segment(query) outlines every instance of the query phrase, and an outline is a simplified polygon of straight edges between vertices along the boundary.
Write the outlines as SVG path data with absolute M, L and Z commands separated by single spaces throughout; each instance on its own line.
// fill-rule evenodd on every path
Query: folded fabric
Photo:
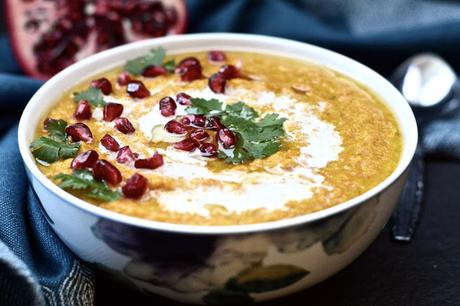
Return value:
M 271 35 L 289 38 L 325 46 L 346 54 L 361 61 L 386 75 L 406 58 L 418 52 L 430 50 L 438 53 L 456 67 L 460 67 L 460 58 L 456 54 L 460 46 L 460 4 L 453 1 L 426 1 L 396 0 L 380 1 L 342 0 L 261 1 L 245 0 L 223 1 L 188 1 L 189 15 L 189 32 L 245 32 Z M 17 146 L 17 121 L 27 101 L 42 83 L 23 76 L 15 62 L 5 37 L 0 35 L 0 153 L 0 252 L 0 305 L 92 305 L 94 300 L 94 273 L 76 258 L 55 235 L 40 210 L 41 206 L 28 183 Z M 460 158 L 460 111 L 433 120 L 425 127 L 426 135 L 423 141 L 429 153 Z

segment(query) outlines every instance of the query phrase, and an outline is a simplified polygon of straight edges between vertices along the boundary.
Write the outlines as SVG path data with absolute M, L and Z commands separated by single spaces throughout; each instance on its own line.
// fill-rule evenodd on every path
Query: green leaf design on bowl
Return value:
M 241 272 L 235 277 L 231 278 L 226 284 L 226 288 L 231 290 L 252 293 L 260 293 L 283 288 L 288 286 L 298 281 L 310 273 L 306 270 L 292 265 L 282 264 L 276 264 L 274 265 L 265 266 L 259 265 L 253 266 Z

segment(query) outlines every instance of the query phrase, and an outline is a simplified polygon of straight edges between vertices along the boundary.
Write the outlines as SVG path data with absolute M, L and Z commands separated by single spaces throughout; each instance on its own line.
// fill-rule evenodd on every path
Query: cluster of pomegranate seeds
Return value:
M 225 149 L 229 149 L 234 147 L 236 142 L 236 138 L 233 132 L 230 130 L 226 128 L 218 130 L 217 137 L 218 140 L 222 145 Z
M 217 147 L 215 144 L 211 143 L 203 143 L 199 148 L 202 153 L 203 156 L 208 157 L 214 157 L 217 153 Z
M 187 133 L 187 130 L 185 126 L 181 123 L 175 120 L 170 120 L 170 121 L 166 123 L 165 127 L 166 131 L 170 133 L 182 135 Z
M 118 130 L 124 134 L 131 134 L 135 132 L 135 129 L 131 123 L 127 118 L 121 117 L 119 117 L 114 120 L 115 126 Z
M 176 101 L 181 105 L 191 105 L 191 100 L 190 102 L 191 96 L 183 92 L 181 92 L 176 95 Z
M 163 98 L 159 101 L 159 106 L 160 112 L 163 116 L 168 117 L 174 115 L 176 110 L 177 106 L 173 98 L 172 98 L 168 96 Z
M 71 163 L 71 167 L 73 170 L 86 169 L 92 169 L 95 165 L 99 157 L 98 153 L 94 150 L 90 150 L 79 154 L 73 159 Z
M 140 99 L 145 98 L 150 96 L 150 92 L 149 91 L 141 81 L 135 80 L 131 80 L 127 85 L 126 91 L 131 97 Z
M 208 85 L 211 90 L 216 93 L 224 93 L 225 91 L 226 80 L 227 80 L 223 74 L 219 73 L 215 73 L 211 75 L 208 80 Z
M 108 95 L 112 93 L 112 86 L 110 82 L 107 78 L 101 78 L 99 79 L 93 80 L 90 85 L 92 87 L 100 89 L 104 95 Z
M 90 119 L 92 115 L 91 106 L 87 100 L 80 100 L 75 111 L 74 116 L 77 120 L 86 120 Z
M 136 173 L 127 180 L 125 184 L 122 188 L 122 191 L 125 196 L 126 197 L 132 199 L 137 199 L 143 196 L 147 190 L 148 186 L 148 181 L 145 177 L 140 174 Z
M 98 160 L 94 166 L 93 169 L 93 175 L 95 179 L 109 183 L 111 185 L 118 185 L 122 180 L 122 176 L 119 170 L 109 162 L 105 160 Z
M 166 75 L 168 72 L 166 68 L 162 66 L 150 66 L 146 68 L 145 68 L 142 74 L 145 77 L 155 77 L 163 75 Z
M 215 51 L 209 51 L 208 54 L 208 60 L 212 63 L 218 63 L 223 62 L 226 60 L 226 56 L 224 52 L 222 51 L 217 51 L 213 50 Z
M 197 58 L 193 57 L 188 57 L 184 59 L 176 66 L 175 72 L 180 75 L 182 81 L 189 82 L 202 78 L 202 68 L 201 64 Z
M 129 73 L 125 71 L 121 73 L 117 79 L 117 83 L 121 86 L 125 86 L 129 84 L 132 80 L 132 79 Z
M 195 149 L 199 147 L 199 143 L 195 140 L 190 138 L 187 138 L 174 144 L 173 147 L 176 149 L 190 152 L 195 150 Z
M 206 123 L 206 118 L 204 115 L 200 115 L 199 114 L 195 115 L 189 115 L 185 116 L 181 119 L 181 123 L 188 126 L 199 127 L 205 127 Z
M 155 169 L 163 165 L 164 164 L 163 157 L 162 155 L 156 152 L 152 157 L 144 159 L 137 159 L 135 162 L 135 168 Z
M 110 122 L 119 117 L 120 117 L 123 111 L 123 106 L 122 104 L 110 102 L 110 103 L 105 104 L 104 108 L 103 109 L 103 120 L 106 121 Z
M 128 163 L 135 160 L 136 157 L 129 147 L 130 146 L 124 146 L 118 150 L 117 156 L 116 158 L 117 162 L 124 164 L 124 163 Z
M 209 139 L 210 135 L 207 132 L 202 129 L 197 129 L 190 133 L 189 137 L 194 140 L 200 143 L 205 141 Z
M 118 151 L 120 145 L 119 144 L 116 139 L 111 136 L 107 134 L 105 134 L 101 139 L 100 141 L 101 143 L 107 150 L 115 152 Z
M 76 124 L 68 125 L 65 129 L 65 131 L 67 135 L 71 137 L 72 142 L 85 141 L 83 142 L 89 143 L 92 141 L 93 137 L 91 132 L 89 128 L 86 124 L 82 123 L 74 123 Z

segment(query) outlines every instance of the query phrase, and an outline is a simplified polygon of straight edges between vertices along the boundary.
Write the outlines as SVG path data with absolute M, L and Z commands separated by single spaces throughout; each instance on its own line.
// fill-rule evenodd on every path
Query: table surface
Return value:
M 427 164 L 425 198 L 419 227 L 412 242 L 408 243 L 399 243 L 391 240 L 389 225 L 385 228 L 373 244 L 357 259 L 348 267 L 329 279 L 311 288 L 291 296 L 259 305 L 263 306 L 282 305 L 296 306 L 303 305 L 307 302 L 312 305 L 451 305 L 460 305 L 460 163 L 437 160 L 429 160 Z M 98 276 L 96 284 L 96 305 L 159 305 L 163 306 L 184 305 L 158 297 L 148 297 L 127 290 L 112 283 L 108 280 Z

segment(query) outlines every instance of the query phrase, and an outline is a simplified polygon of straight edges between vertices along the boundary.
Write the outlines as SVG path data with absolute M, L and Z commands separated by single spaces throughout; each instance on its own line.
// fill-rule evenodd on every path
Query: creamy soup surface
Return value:
M 307 214 L 333 206 L 358 196 L 380 183 L 394 170 L 399 160 L 402 146 L 399 128 L 393 115 L 379 99 L 364 87 L 344 76 L 319 65 L 270 55 L 235 52 L 225 52 L 226 60 L 221 62 L 209 62 L 207 52 L 173 55 L 177 64 L 185 57 L 195 56 L 201 63 L 203 78 L 187 83 L 175 72 L 155 77 L 136 76 L 132 78 L 143 82 L 151 96 L 134 100 L 126 91 L 126 85 L 118 85 L 117 79 L 122 71 L 121 67 L 83 81 L 76 80 L 76 85 L 57 102 L 45 117 L 64 120 L 69 124 L 83 121 L 89 128 L 93 136 L 92 142 L 81 142 L 79 153 L 94 149 L 101 159 L 108 161 L 120 171 L 123 181 L 109 188 L 120 191 L 120 197 L 112 201 L 102 201 L 86 196 L 84 192 L 68 190 L 73 194 L 95 205 L 116 212 L 145 219 L 182 224 L 207 225 L 229 225 L 265 222 Z M 175 116 L 162 116 L 159 105 L 159 100 L 169 95 L 175 100 L 178 92 L 184 92 L 193 98 L 216 99 L 227 106 L 242 101 L 263 116 L 269 113 L 275 113 L 286 119 L 283 125 L 285 135 L 279 138 L 281 145 L 277 152 L 265 158 L 259 158 L 239 164 L 232 164 L 216 157 L 205 157 L 198 147 L 190 152 L 174 148 L 173 144 L 187 136 L 166 132 L 163 125 L 175 118 L 186 115 L 187 105 L 176 104 Z M 135 129 L 134 133 L 126 134 L 115 128 L 115 123 L 104 121 L 102 107 L 93 107 L 90 120 L 75 120 L 74 113 L 77 105 L 72 93 L 86 90 L 92 80 L 106 77 L 112 85 L 112 93 L 104 96 L 104 101 L 123 104 L 123 116 L 130 121 Z M 122 163 L 117 161 L 117 153 L 109 150 L 99 142 L 105 134 L 111 135 L 122 147 L 127 146 L 141 158 L 147 158 L 158 152 L 163 158 L 163 164 L 155 169 L 136 168 L 133 161 Z M 217 93 L 210 89 L 207 79 L 224 64 L 231 64 L 239 69 L 242 76 L 226 80 L 225 93 Z M 121 191 L 123 185 L 135 172 L 148 179 L 148 188 L 142 196 L 136 199 L 126 198 Z M 60 173 L 71 174 L 72 157 L 48 164 L 38 163 L 40 169 L 50 180 Z M 37 137 L 47 135 L 47 131 L 41 125 L 37 129 Z M 214 140 L 219 149 L 232 155 L 232 148 L 226 149 Z M 216 132 L 209 130 L 211 142 Z

